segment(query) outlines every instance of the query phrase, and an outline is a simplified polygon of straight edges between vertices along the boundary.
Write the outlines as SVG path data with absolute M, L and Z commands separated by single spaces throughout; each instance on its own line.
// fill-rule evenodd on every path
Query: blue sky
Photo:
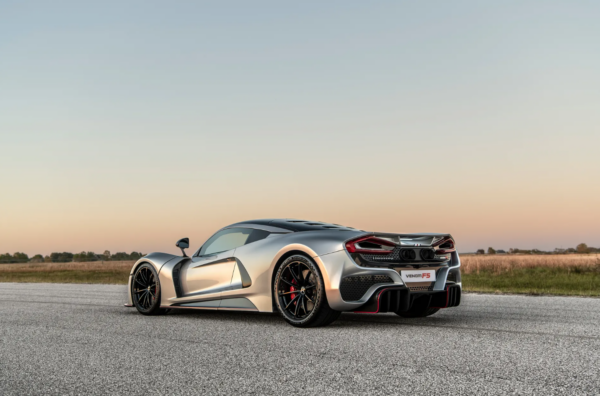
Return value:
M 583 242 L 600 246 L 598 195 L 600 96 L 600 3 L 590 1 L 420 2 L 368 2 L 336 1 L 295 4 L 276 2 L 0 2 L 0 183 L 5 187 L 0 204 L 6 211 L 0 215 L 0 251 L 166 250 L 184 233 L 199 243 L 221 225 L 253 217 L 304 217 L 387 231 L 451 231 L 467 251 L 482 247 L 554 248 Z

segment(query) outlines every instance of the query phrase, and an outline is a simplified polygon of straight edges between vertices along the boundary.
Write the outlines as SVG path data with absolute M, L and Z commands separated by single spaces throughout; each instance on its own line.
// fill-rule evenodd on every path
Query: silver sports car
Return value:
M 440 309 L 459 306 L 462 289 L 459 258 L 452 235 L 427 233 L 407 234 L 395 234 L 363 231 L 335 224 L 291 219 L 265 219 L 236 223 L 223 228 L 214 234 L 190 257 L 183 251 L 190 246 L 187 238 L 179 240 L 176 245 L 182 250 L 182 256 L 163 253 L 150 253 L 135 263 L 129 277 L 129 300 L 126 306 L 135 306 L 140 313 L 147 315 L 164 313 L 171 309 L 241 310 L 264 312 L 279 312 L 289 324 L 300 327 L 324 326 L 330 324 L 344 311 L 368 313 L 393 312 L 403 317 L 425 317 L 433 314 Z

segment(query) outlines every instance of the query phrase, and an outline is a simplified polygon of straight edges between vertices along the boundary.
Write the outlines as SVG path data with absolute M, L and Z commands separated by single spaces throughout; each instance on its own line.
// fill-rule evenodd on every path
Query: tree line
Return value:
M 531 254 L 535 255 L 554 254 L 579 254 L 600 253 L 600 248 L 589 247 L 584 243 L 580 243 L 574 248 L 556 248 L 552 251 L 543 251 L 538 249 L 524 250 L 526 249 L 510 248 L 507 252 L 503 250 L 499 249 L 497 250 L 492 247 L 487 248 L 487 254 L 491 255 L 498 254 Z M 483 249 L 478 249 L 475 254 L 486 254 L 486 251 Z
M 37 254 L 30 258 L 26 253 L 18 252 L 11 255 L 10 253 L 0 254 L 0 264 L 13 263 L 25 263 L 29 262 L 38 263 L 54 263 L 77 262 L 110 261 L 126 261 L 137 260 L 146 254 L 134 251 L 130 253 L 122 252 L 112 254 L 107 250 L 102 254 L 98 254 L 91 252 L 72 253 L 68 252 L 54 252 L 49 255 L 44 256 L 40 254 Z

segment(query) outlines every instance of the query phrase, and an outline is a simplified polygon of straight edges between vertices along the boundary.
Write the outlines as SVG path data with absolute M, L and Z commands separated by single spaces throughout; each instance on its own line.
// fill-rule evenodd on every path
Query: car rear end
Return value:
M 460 270 L 460 259 L 456 251 L 454 238 L 448 234 L 402 234 L 366 233 L 345 242 L 343 251 L 336 255 L 322 257 L 325 265 L 334 271 L 329 271 L 331 282 L 328 298 L 332 306 L 340 310 L 370 313 L 389 312 L 408 312 L 417 305 L 433 308 L 447 308 L 459 306 L 462 288 Z M 338 260 L 338 265 L 334 266 L 333 262 Z M 344 264 L 339 263 L 343 258 Z

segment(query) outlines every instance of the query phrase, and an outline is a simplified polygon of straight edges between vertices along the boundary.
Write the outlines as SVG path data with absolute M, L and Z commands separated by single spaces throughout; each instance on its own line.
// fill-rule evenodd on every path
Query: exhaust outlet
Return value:
M 433 250 L 429 249 L 422 249 L 420 252 L 420 256 L 422 260 L 426 261 L 433 260 L 435 257 L 435 253 Z
M 400 252 L 400 256 L 402 260 L 411 261 L 415 260 L 416 258 L 416 254 L 415 250 L 411 249 L 402 249 Z

